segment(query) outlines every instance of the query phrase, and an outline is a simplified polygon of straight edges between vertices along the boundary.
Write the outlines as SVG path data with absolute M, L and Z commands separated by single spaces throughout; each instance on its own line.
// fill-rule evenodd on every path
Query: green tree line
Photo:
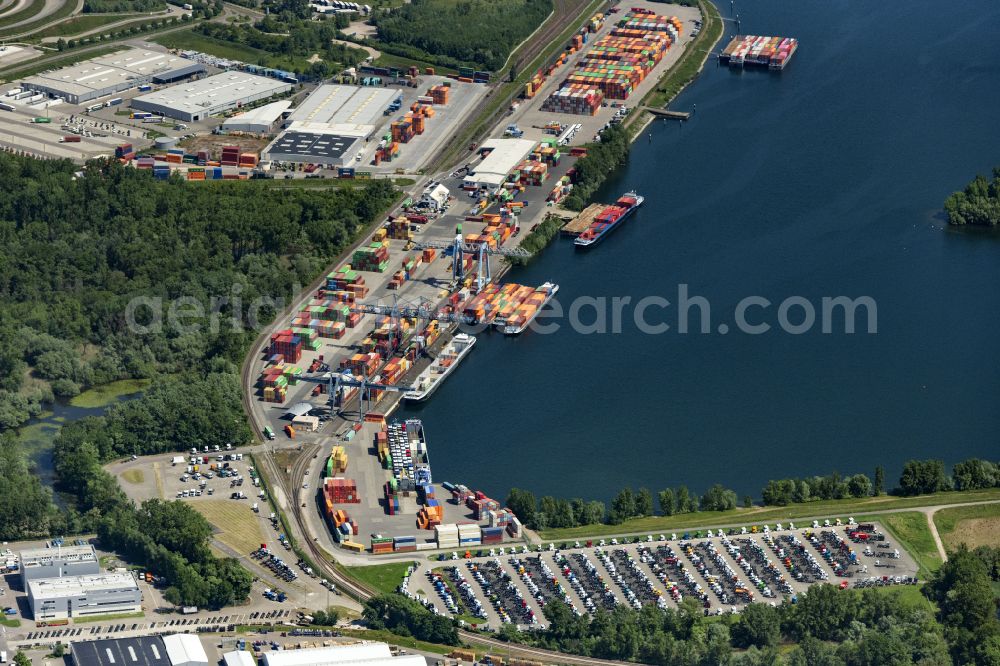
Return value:
M 586 156 L 579 158 L 574 166 L 573 190 L 563 201 L 562 206 L 568 210 L 581 211 L 612 170 L 624 163 L 630 151 L 631 141 L 627 130 L 622 125 L 614 125 L 601 133 L 601 141 L 588 146 Z
M 552 0 L 510 0 L 506 2 L 491 2 L 487 0 L 414 0 L 395 9 L 376 15 L 373 20 L 378 32 L 377 48 L 386 45 L 388 52 L 395 52 L 394 47 L 409 47 L 399 54 L 453 67 L 467 64 L 497 72 L 503 67 L 512 50 L 540 26 L 552 11 Z
M 992 181 L 981 175 L 977 175 L 962 191 L 955 192 L 946 199 L 944 207 L 949 223 L 953 225 L 967 225 L 996 227 L 1000 222 L 1000 165 L 992 170 Z
M 602 523 L 616 525 L 630 519 L 656 515 L 653 494 L 645 487 L 635 491 L 627 486 L 615 496 L 609 508 L 601 501 L 586 501 L 580 498 L 566 499 L 544 496 L 539 499 L 530 491 L 512 487 L 505 503 L 528 528 L 539 530 L 582 526 Z M 962 491 L 1000 487 L 1000 464 L 978 459 L 970 459 L 954 464 L 951 478 L 946 474 L 944 462 L 939 460 L 910 460 L 905 463 L 894 494 L 908 496 L 953 490 Z M 761 499 L 764 506 L 777 506 L 814 501 L 877 496 L 885 493 L 883 468 L 878 466 L 873 481 L 864 473 L 843 477 L 837 472 L 824 476 L 770 480 L 762 490 Z M 702 511 L 725 511 L 737 508 L 740 502 L 736 492 L 719 484 L 715 484 L 702 495 L 693 494 L 686 485 L 660 490 L 656 496 L 660 514 L 665 516 Z M 753 506 L 753 497 L 745 496 L 741 505 L 747 509 Z
M 936 615 L 926 607 L 906 602 L 898 595 L 886 590 L 840 590 L 828 584 L 812 586 L 793 601 L 775 605 L 749 604 L 740 614 L 708 618 L 693 598 L 684 599 L 678 608 L 661 610 L 650 604 L 637 611 L 623 605 L 609 612 L 601 608 L 592 616 L 578 616 L 560 600 L 549 601 L 542 610 L 550 625 L 543 630 L 522 633 L 509 624 L 500 629 L 500 638 L 573 654 L 599 658 L 671 666 L 716 666 L 724 664 L 810 666 L 874 666 L 913 664 L 932 666 L 955 664 L 995 665 L 1000 662 L 1000 629 L 990 585 L 997 580 L 995 564 L 1000 556 L 1000 549 L 985 547 L 972 551 L 960 548 L 925 587 L 923 592 L 938 605 Z

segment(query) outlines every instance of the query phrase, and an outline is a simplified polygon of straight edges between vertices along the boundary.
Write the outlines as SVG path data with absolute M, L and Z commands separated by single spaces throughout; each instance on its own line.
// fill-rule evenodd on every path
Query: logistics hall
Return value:
M 185 84 L 162 89 L 134 98 L 131 103 L 132 108 L 188 122 L 198 121 L 257 101 L 290 91 L 293 85 L 276 79 L 233 71 L 229 71 Z
M 168 83 L 206 70 L 204 66 L 171 54 L 131 48 L 126 50 L 86 60 L 70 66 L 28 77 L 23 82 L 24 88 L 62 98 L 72 104 L 79 104 L 118 93 L 150 83 Z
M 385 111 L 393 100 L 399 96 L 399 91 L 386 88 L 328 84 L 320 86 L 288 117 L 285 130 L 263 151 L 263 157 L 274 161 L 310 163 L 342 167 L 350 166 L 355 160 L 356 154 L 386 118 Z

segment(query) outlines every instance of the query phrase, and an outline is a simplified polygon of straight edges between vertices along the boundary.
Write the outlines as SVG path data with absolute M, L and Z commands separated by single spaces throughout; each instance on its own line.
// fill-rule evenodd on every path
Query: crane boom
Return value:
M 484 285 L 492 280 L 490 261 L 490 256 L 494 255 L 510 257 L 527 258 L 531 256 L 530 252 L 519 247 L 505 248 L 494 248 L 483 242 L 465 243 L 461 235 L 457 235 L 451 242 L 435 241 L 425 241 L 412 243 L 415 249 L 437 249 L 445 251 L 453 256 L 453 278 L 457 281 L 461 281 L 465 276 L 463 261 L 465 253 L 478 255 L 479 267 L 477 278 L 477 291 L 481 291 Z

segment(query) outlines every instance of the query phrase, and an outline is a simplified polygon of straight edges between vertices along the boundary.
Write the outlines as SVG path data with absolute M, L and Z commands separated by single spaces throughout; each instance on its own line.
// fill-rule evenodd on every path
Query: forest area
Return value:
M 500 3 L 483 0 L 414 0 L 394 10 L 375 16 L 374 21 L 378 31 L 378 40 L 371 45 L 390 53 L 451 67 L 469 66 L 494 71 L 502 70 L 512 50 L 544 22 L 553 9 L 552 0 L 514 0 Z
M 1000 224 L 1000 167 L 994 167 L 992 174 L 992 181 L 981 175 L 977 175 L 963 190 L 954 193 L 948 197 L 944 204 L 944 208 L 948 218 L 949 224 L 959 226 L 966 225 L 995 227 Z
M 103 544 L 134 562 L 165 572 L 176 602 L 210 607 L 243 598 L 250 582 L 240 566 L 211 556 L 202 517 L 169 501 L 163 506 L 134 506 L 101 465 L 120 457 L 177 450 L 178 442 L 198 447 L 247 442 L 251 436 L 241 407 L 238 368 L 259 327 L 270 322 L 286 300 L 314 278 L 362 228 L 381 215 L 398 193 L 388 181 L 372 181 L 364 186 L 323 189 L 274 188 L 258 181 L 192 185 L 183 180 L 154 181 L 150 174 L 109 162 L 92 162 L 82 172 L 69 162 L 43 161 L 0 153 L 0 248 L 0 508 L 6 517 L 0 524 L 0 539 L 9 540 L 97 531 Z M 64 425 L 55 443 L 56 488 L 68 501 L 59 509 L 28 466 L 13 432 L 54 399 L 71 397 L 89 387 L 131 377 L 153 380 L 141 398 L 111 406 L 103 416 L 86 418 Z M 175 525 L 174 537 L 163 525 Z

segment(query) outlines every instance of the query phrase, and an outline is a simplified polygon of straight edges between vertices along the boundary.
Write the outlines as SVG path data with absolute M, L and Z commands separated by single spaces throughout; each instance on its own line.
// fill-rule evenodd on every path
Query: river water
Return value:
M 697 111 L 690 123 L 658 122 L 636 144 L 628 163 L 595 198 L 607 202 L 631 187 L 646 195 L 646 205 L 620 230 L 588 254 L 575 253 L 567 240 L 558 240 L 527 268 L 511 270 L 506 279 L 532 285 L 554 279 L 564 307 L 580 296 L 663 296 L 676 304 L 679 284 L 710 301 L 713 331 L 728 321 L 730 333 L 645 335 L 634 327 L 626 310 L 623 333 L 583 335 L 564 327 L 554 335 L 528 333 L 516 339 L 484 334 L 473 353 L 423 408 L 400 409 L 394 417 L 419 416 L 426 424 L 435 480 L 463 482 L 502 498 L 512 485 L 558 496 L 606 499 L 626 484 L 657 489 L 684 483 L 699 493 L 715 481 L 756 497 L 767 479 L 795 475 L 866 472 L 883 463 L 892 484 L 905 459 L 936 456 L 952 463 L 968 456 L 996 457 L 1000 436 L 1000 344 L 1000 236 L 948 229 L 940 208 L 947 195 L 1000 162 L 1000 39 L 1000 5 L 987 1 L 882 3 L 762 0 L 737 4 L 744 32 L 798 37 L 801 47 L 785 72 L 732 72 L 710 60 L 703 75 L 672 104 L 673 109 Z M 778 331 L 777 305 L 792 295 L 809 299 L 818 313 L 822 296 L 872 297 L 877 305 L 877 333 L 868 335 L 862 312 L 855 335 L 813 329 L 799 336 Z M 747 318 L 774 326 L 766 335 L 737 332 L 733 310 L 747 296 L 763 296 L 775 304 Z M 652 309 L 649 320 L 676 323 L 678 311 Z

